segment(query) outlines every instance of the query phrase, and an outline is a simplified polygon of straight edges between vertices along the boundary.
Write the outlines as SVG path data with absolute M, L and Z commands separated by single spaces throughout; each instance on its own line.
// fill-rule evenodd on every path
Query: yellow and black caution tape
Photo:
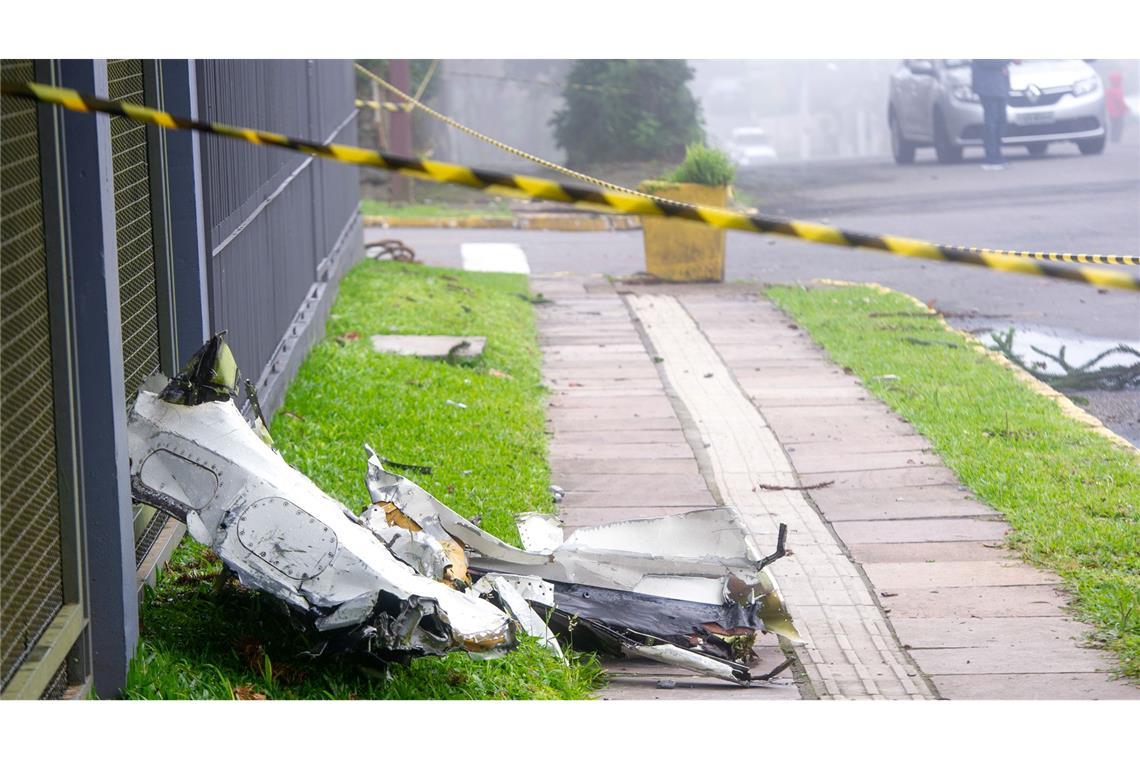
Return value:
M 691 207 L 693 205 L 679 201 L 673 201 L 616 184 L 582 173 L 514 147 L 462 124 L 422 103 L 419 99 L 419 93 L 414 97 L 404 92 L 358 63 L 354 67 L 376 83 L 404 100 L 400 105 L 419 109 L 436 119 L 458 130 L 511 154 L 570 177 L 614 191 L 666 203 L 673 203 Z
M 393 112 L 401 111 L 410 112 L 419 105 L 418 101 L 422 96 L 436 71 L 440 61 L 436 59 L 431 63 L 418 88 L 414 97 L 410 97 L 400 91 L 392 85 L 387 86 L 408 100 L 403 103 L 392 103 L 383 101 L 356 99 L 355 104 L 357 108 L 370 108 L 374 110 L 387 110 Z M 358 68 L 371 76 L 376 76 L 358 64 Z M 378 84 L 383 81 L 376 77 Z
M 1065 266 L 1051 262 L 1066 261 L 1140 265 L 1140 256 L 1115 256 L 1072 254 L 1040 254 L 1048 261 L 1037 261 L 1005 251 L 942 245 L 909 238 L 859 233 L 813 222 L 790 220 L 708 206 L 691 206 L 610 191 L 568 185 L 542 178 L 490 171 L 455 164 L 396 156 L 348 145 L 318 143 L 271 132 L 190 119 L 122 101 L 107 100 L 68 89 L 33 83 L 2 84 L 0 94 L 57 105 L 74 111 L 110 113 L 167 129 L 189 129 L 234 138 L 258 145 L 270 145 L 351 164 L 374 167 L 429 181 L 453 184 L 491 192 L 582 205 L 614 213 L 681 218 L 719 228 L 782 235 L 819 243 L 855 248 L 865 248 L 903 256 L 984 266 L 1004 271 L 1084 282 L 1103 287 L 1140 290 L 1140 278 L 1127 272 L 1083 266 Z
M 358 63 L 356 69 L 381 86 L 404 100 L 399 107 L 419 108 L 435 118 L 463 132 L 512 154 L 544 167 L 606 189 L 651 200 L 655 203 L 696 208 L 692 204 L 671 200 L 618 185 L 573 170 L 516 148 L 464 125 L 451 118 L 432 109 L 418 100 L 420 92 L 413 98 Z M 967 248 L 956 246 L 938 246 L 939 248 L 976 253 L 989 253 L 1045 261 L 1089 264 L 1140 265 L 1140 256 L 1112 256 L 1003 250 L 999 249 Z M 807 238 L 806 234 L 797 236 Z
M 357 98 L 355 102 L 356 108 L 370 108 L 374 110 L 385 110 L 393 112 L 403 111 L 408 112 L 412 111 L 416 106 L 412 103 L 398 103 L 383 101 L 367 100 Z

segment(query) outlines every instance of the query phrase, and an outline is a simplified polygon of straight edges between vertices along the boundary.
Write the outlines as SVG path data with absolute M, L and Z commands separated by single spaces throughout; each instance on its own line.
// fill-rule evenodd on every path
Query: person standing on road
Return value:
M 971 68 L 972 88 L 982 103 L 984 117 L 983 136 L 985 151 L 985 160 L 981 167 L 985 170 L 998 170 L 1006 168 L 1006 163 L 1002 158 L 1001 144 L 1006 122 L 1006 109 L 1010 86 L 1008 67 L 1013 59 L 973 59 Z
M 1109 74 L 1109 85 L 1105 91 L 1105 104 L 1110 130 L 1110 139 L 1112 143 L 1120 142 L 1123 130 L 1124 120 L 1129 110 L 1124 98 L 1124 92 L 1122 84 L 1122 75 L 1118 70 Z

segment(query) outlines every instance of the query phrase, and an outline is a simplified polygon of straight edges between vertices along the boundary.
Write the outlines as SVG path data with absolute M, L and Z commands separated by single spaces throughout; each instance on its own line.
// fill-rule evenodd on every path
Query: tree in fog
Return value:
M 551 120 L 557 144 L 566 151 L 569 164 L 579 165 L 611 161 L 679 160 L 685 155 L 685 146 L 703 139 L 699 106 L 687 86 L 694 72 L 684 60 L 580 60 L 575 63 L 567 78 L 563 94 L 565 105 Z

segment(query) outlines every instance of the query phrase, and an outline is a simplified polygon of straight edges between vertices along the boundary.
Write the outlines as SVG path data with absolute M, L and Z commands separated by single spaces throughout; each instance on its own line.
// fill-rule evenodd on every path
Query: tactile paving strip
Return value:
M 800 648 L 800 659 L 818 695 L 823 698 L 933 698 L 932 690 L 894 636 L 869 587 L 837 539 L 802 493 L 794 490 L 774 491 L 757 488 L 757 484 L 797 487 L 795 469 L 761 414 L 738 386 L 730 370 L 677 299 L 671 296 L 630 294 L 625 299 L 653 345 L 672 390 L 687 409 L 705 448 L 705 458 L 725 503 L 737 506 L 761 548 L 774 545 L 780 522 L 789 525 L 788 546 L 795 552 L 772 567 L 800 632 L 808 642 Z

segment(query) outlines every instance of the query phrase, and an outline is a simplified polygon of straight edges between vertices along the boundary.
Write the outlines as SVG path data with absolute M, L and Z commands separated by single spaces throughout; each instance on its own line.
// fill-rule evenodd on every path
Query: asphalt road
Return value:
M 1003 172 L 982 172 L 978 157 L 969 153 L 962 164 L 944 166 L 921 150 L 915 165 L 899 167 L 888 159 L 777 164 L 740 175 L 735 183 L 741 200 L 767 213 L 826 222 L 858 231 L 903 235 L 952 244 L 1051 251 L 1140 254 L 1140 145 L 1134 137 L 1123 145 L 1110 145 L 1101 156 L 1082 157 L 1074 146 L 1054 145 L 1044 159 L 1031 159 L 1019 149 L 1010 149 L 1011 168 Z M 982 333 L 1012 327 L 1042 334 L 1073 346 L 1070 357 L 1081 343 L 1125 342 L 1140 346 L 1140 295 L 1058 280 L 1003 273 L 977 267 L 907 259 L 874 252 L 815 245 L 777 237 L 733 232 L 728 234 L 726 279 L 774 283 L 826 278 L 877 282 L 913 295 L 952 316 L 959 326 Z M 644 269 L 641 232 L 590 233 L 501 230 L 367 230 L 367 239 L 400 238 L 426 263 L 460 267 L 459 245 L 463 242 L 513 242 L 523 247 L 534 272 L 570 271 L 628 275 Z M 1090 410 L 1134 442 L 1140 441 L 1140 391 L 1130 391 L 1098 401 L 1103 394 L 1092 394 Z

